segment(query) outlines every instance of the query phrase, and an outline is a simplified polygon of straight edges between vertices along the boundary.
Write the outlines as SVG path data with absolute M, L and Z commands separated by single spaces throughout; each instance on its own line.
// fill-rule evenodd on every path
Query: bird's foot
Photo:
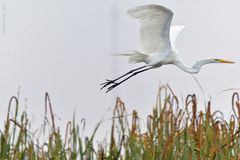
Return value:
M 118 85 L 122 83 L 117 83 L 115 82 L 113 83 L 112 84 L 109 88 L 108 86 L 106 93 L 110 91 L 114 88 L 118 86 Z
M 106 82 L 104 82 L 99 85 L 103 86 L 99 89 L 102 89 L 111 84 L 118 84 L 114 81 L 116 80 L 110 80 L 106 79 Z

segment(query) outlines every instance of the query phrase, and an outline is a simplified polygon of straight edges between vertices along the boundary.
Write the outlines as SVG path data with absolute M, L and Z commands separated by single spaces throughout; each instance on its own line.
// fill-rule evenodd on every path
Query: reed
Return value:
M 239 127 L 240 121 L 240 98 L 237 92 L 233 93 L 232 100 L 232 107 L 233 113 L 230 119 L 223 119 L 223 113 L 220 111 L 212 111 L 210 100 L 204 110 L 198 110 L 198 105 L 196 95 L 187 95 L 184 103 L 180 103 L 178 98 L 173 92 L 169 86 L 161 86 L 159 90 L 156 103 L 151 113 L 147 116 L 145 128 L 141 125 L 143 120 L 139 117 L 137 110 L 134 110 L 128 115 L 124 102 L 119 98 L 116 99 L 116 103 L 113 109 L 112 122 L 109 128 L 111 131 L 107 142 L 95 145 L 95 139 L 98 129 L 105 120 L 98 122 L 92 134 L 87 137 L 82 137 L 85 126 L 85 122 L 84 118 L 78 125 L 75 120 L 75 114 L 72 120 L 67 123 L 64 134 L 61 134 L 60 130 L 55 122 L 53 109 L 51 103 L 50 98 L 48 93 L 45 94 L 45 115 L 43 124 L 37 131 L 33 132 L 30 129 L 30 124 L 26 111 L 19 113 L 19 105 L 17 97 L 11 97 L 8 108 L 7 117 L 4 123 L 4 128 L 0 132 L 0 159 L 34 159 L 38 160 L 53 159 L 73 159 L 90 160 L 94 159 L 105 160 L 114 160 L 118 159 L 123 160 L 186 160 L 213 160 L 211 159 L 227 160 L 240 159 L 240 131 Z M 42 135 L 47 136 L 47 142 L 41 139 Z M 14 115 L 9 114 L 14 106 Z

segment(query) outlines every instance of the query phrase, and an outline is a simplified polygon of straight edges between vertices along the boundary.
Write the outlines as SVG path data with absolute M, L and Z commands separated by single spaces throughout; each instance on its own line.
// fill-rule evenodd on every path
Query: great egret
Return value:
M 142 72 L 162 66 L 162 65 L 173 64 L 175 65 L 184 71 L 189 73 L 194 74 L 198 73 L 203 65 L 213 63 L 234 63 L 234 62 L 226 60 L 214 58 L 205 59 L 197 61 L 192 67 L 189 67 L 184 64 L 181 59 L 178 52 L 175 48 L 175 42 L 178 35 L 185 27 L 183 26 L 174 26 L 170 27 L 173 14 L 171 10 L 165 7 L 158 5 L 146 5 L 142 6 L 138 6 L 132 9 L 127 12 L 130 16 L 134 18 L 139 19 L 141 25 L 140 32 L 140 40 L 142 48 L 142 51 L 132 51 L 127 54 L 120 54 L 124 56 L 129 56 L 129 63 L 138 63 L 143 62 L 147 65 L 131 70 L 125 74 L 113 80 L 106 80 L 106 82 L 100 84 L 102 85 L 101 89 L 108 87 L 106 92 L 108 92 L 130 78 Z

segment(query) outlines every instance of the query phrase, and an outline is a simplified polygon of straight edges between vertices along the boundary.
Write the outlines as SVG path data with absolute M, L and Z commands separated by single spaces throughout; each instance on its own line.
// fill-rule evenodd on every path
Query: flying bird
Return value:
M 189 67 L 183 63 L 179 54 L 175 47 L 175 42 L 179 34 L 185 27 L 183 26 L 171 26 L 172 16 L 173 18 L 173 12 L 169 9 L 163 6 L 157 5 L 145 5 L 141 6 L 138 6 L 127 11 L 127 13 L 132 17 L 140 21 L 140 41 L 142 49 L 141 51 L 132 51 L 126 54 L 119 54 L 125 56 L 129 56 L 129 63 L 138 63 L 142 62 L 146 64 L 145 65 L 135 69 L 131 70 L 125 74 L 115 79 L 111 80 L 107 79 L 104 83 L 101 83 L 101 89 L 107 87 L 107 92 L 111 91 L 111 90 L 137 74 L 144 72 L 148 70 L 157 68 L 163 65 L 171 64 L 175 65 L 184 71 L 191 74 L 195 74 L 199 72 L 202 66 L 206 64 L 217 63 L 234 63 L 234 62 L 222 59 L 216 58 L 210 58 L 197 61 L 192 67 Z

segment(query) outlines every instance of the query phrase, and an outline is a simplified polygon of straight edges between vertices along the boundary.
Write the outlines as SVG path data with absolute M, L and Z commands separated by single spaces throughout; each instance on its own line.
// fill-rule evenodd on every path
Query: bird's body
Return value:
M 140 30 L 140 42 L 142 47 L 142 51 L 132 51 L 126 54 L 120 54 L 124 56 L 129 56 L 129 63 L 139 63 L 143 62 L 145 65 L 136 69 L 134 69 L 123 75 L 113 80 L 108 80 L 100 85 L 104 88 L 108 86 L 107 92 L 124 82 L 130 78 L 142 72 L 146 71 L 150 69 L 157 68 L 163 65 L 171 64 L 175 65 L 184 71 L 193 74 L 198 73 L 203 65 L 213 63 L 235 63 L 233 62 L 221 59 L 211 58 L 206 59 L 198 61 L 191 67 L 186 66 L 182 61 L 177 50 L 176 51 L 175 42 L 179 34 L 185 27 L 183 26 L 171 26 L 172 16 L 173 18 L 173 12 L 169 9 L 165 7 L 158 5 L 146 5 L 142 6 L 139 6 L 129 10 L 127 12 L 130 16 L 139 20 L 141 25 Z M 126 76 L 126 78 L 118 82 L 118 81 Z
M 170 37 L 170 26 L 173 14 L 174 13 L 170 10 L 162 6 L 154 5 L 147 5 L 145 6 L 139 6 L 129 10 L 127 12 L 130 16 L 134 18 L 139 19 L 141 25 L 140 32 L 141 37 L 140 38 L 142 49 L 141 53 L 137 52 L 131 55 L 130 56 L 129 60 L 134 63 L 143 62 L 150 66 L 160 66 L 171 61 L 171 57 L 175 55 L 175 53 L 173 49 L 172 50 L 172 45 Z

